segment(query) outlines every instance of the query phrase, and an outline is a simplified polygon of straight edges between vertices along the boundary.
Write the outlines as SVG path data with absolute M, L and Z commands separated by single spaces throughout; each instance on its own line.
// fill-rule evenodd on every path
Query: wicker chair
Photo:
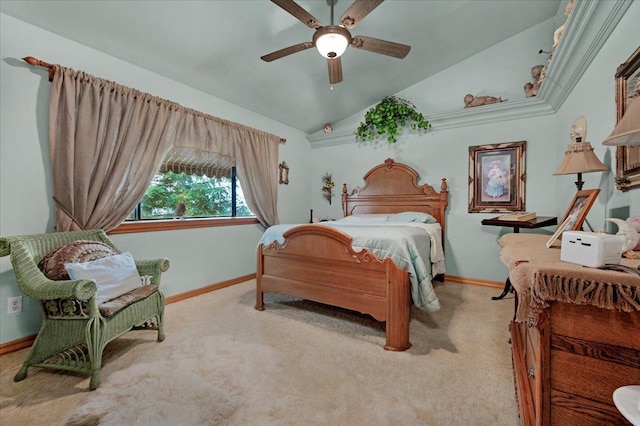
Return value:
M 164 297 L 158 288 L 162 272 L 167 271 L 170 263 L 167 259 L 136 261 L 136 266 L 145 285 L 113 300 L 99 305 L 96 298 L 97 286 L 93 280 L 69 280 L 55 281 L 48 279 L 38 267 L 38 262 L 54 249 L 79 240 L 93 240 L 102 242 L 115 249 L 113 244 L 102 230 L 64 232 L 16 236 L 0 238 L 0 256 L 10 256 L 19 289 L 26 295 L 38 301 L 42 320 L 40 329 L 28 357 L 14 378 L 16 382 L 26 378 L 28 367 L 35 366 L 91 374 L 90 389 L 94 390 L 99 386 L 103 350 L 107 343 L 133 329 L 157 329 L 157 342 L 165 339 L 163 328 Z

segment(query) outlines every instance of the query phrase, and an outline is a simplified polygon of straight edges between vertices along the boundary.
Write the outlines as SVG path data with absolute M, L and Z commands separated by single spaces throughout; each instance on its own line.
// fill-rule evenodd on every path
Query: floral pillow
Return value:
M 64 265 L 66 263 L 78 263 L 87 262 L 118 254 L 118 251 L 103 242 L 91 240 L 79 240 L 57 248 L 48 253 L 39 263 L 38 266 L 47 277 L 52 280 L 70 280 L 69 275 Z

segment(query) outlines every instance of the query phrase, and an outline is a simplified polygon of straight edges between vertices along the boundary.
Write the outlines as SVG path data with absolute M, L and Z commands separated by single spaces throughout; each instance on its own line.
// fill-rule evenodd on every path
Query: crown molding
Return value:
M 466 108 L 427 116 L 428 121 L 433 125 L 433 131 L 499 122 L 517 119 L 555 114 L 567 98 L 634 0 L 577 0 L 568 21 L 561 39 L 556 48 L 538 96 L 534 97 L 471 108 Z M 329 134 L 320 132 L 306 136 L 312 149 L 356 142 L 355 129 L 335 131 Z
M 634 0 L 598 1 L 577 0 L 563 35 L 554 52 L 554 56 L 549 66 L 538 96 L 550 104 L 554 112 L 558 110 L 567 98 L 617 25 Z

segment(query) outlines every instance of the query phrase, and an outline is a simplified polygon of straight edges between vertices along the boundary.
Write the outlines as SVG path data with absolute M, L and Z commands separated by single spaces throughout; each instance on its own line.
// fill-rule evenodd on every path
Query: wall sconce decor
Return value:
M 323 183 L 322 189 L 323 195 L 327 200 L 331 205 L 332 194 L 333 195 L 332 189 L 333 189 L 335 185 L 333 181 L 332 180 L 332 175 L 326 172 L 322 179 Z
M 283 184 L 288 185 L 289 181 L 288 175 L 289 173 L 289 168 L 285 161 L 283 161 L 279 166 L 279 184 Z

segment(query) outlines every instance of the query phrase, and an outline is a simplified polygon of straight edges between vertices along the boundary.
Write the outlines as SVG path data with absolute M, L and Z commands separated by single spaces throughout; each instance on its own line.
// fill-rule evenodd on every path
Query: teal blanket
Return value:
M 317 226 L 330 226 L 338 229 L 352 237 L 352 246 L 357 252 L 365 248 L 380 258 L 391 258 L 397 267 L 408 272 L 411 284 L 411 293 L 414 304 L 419 308 L 429 312 L 440 310 L 440 305 L 432 285 L 433 276 L 444 272 L 444 259 L 441 240 L 441 228 L 439 224 L 405 223 L 383 223 L 374 225 L 344 224 L 337 222 L 322 222 Z M 259 244 L 267 245 L 275 241 L 284 242 L 283 233 L 298 225 L 288 224 L 274 225 L 267 229 L 260 240 Z

